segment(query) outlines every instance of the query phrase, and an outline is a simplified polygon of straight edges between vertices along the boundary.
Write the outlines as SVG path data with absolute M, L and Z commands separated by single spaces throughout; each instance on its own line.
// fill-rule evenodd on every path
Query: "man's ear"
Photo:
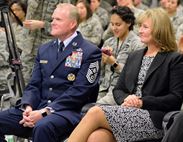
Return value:
M 77 22 L 78 21 L 74 20 L 70 23 L 71 29 L 75 29 L 77 26 Z

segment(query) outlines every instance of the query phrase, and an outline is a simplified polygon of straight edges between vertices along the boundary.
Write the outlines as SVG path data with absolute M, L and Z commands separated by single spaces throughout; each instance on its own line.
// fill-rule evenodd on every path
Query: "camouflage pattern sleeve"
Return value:
M 84 38 L 93 43 L 96 45 L 99 45 L 100 44 L 103 32 L 103 27 L 102 29 L 101 23 L 100 23 L 97 15 L 93 15 L 93 16 L 88 19 L 88 20 L 81 23 L 79 25 L 78 29 L 82 34 Z
M 103 29 L 106 29 L 107 25 L 108 27 L 109 20 L 109 16 L 107 11 L 101 7 L 98 7 L 96 11 L 95 12 L 95 13 L 99 18 L 102 25 Z
M 7 43 L 5 33 L 4 31 L 0 31 L 0 38 L 1 36 L 0 41 L 0 95 L 2 95 L 1 93 L 8 90 L 7 83 L 7 77 L 10 72 L 11 74 L 11 69 L 9 65 L 8 59 L 9 57 L 9 53 L 7 47 Z
M 180 37 L 183 36 L 183 23 L 177 28 L 176 37 L 177 41 L 179 41 Z

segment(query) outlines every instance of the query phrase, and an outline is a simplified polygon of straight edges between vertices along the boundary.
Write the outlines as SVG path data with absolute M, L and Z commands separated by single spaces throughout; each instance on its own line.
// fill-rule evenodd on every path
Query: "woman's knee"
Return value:
M 103 110 L 98 106 L 93 106 L 95 107 L 90 108 L 86 114 L 84 118 L 88 120 L 91 120 L 95 122 L 96 123 L 101 121 L 102 119 L 103 121 L 104 114 Z
M 96 116 L 97 117 L 99 115 L 103 115 L 104 112 L 103 111 L 99 106 L 95 106 L 91 108 L 90 108 L 87 113 L 87 115 L 89 115 L 93 117 Z

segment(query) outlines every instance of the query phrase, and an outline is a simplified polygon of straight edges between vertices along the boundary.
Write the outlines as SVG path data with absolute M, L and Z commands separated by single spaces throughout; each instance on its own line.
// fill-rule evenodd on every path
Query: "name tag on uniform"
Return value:
M 82 60 L 83 52 L 78 51 L 74 51 L 73 50 L 72 55 L 68 56 L 66 59 L 65 66 L 68 67 L 76 68 L 80 68 Z
M 48 60 L 40 60 L 40 63 L 43 64 L 47 64 L 48 62 Z

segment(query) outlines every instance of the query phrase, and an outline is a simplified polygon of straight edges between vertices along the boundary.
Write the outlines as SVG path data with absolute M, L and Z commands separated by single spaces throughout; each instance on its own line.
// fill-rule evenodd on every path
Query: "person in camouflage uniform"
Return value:
M 101 24 L 99 20 L 99 18 L 96 14 L 92 14 L 92 12 L 90 8 L 89 3 L 85 0 L 78 0 L 77 4 L 76 2 L 76 7 L 78 8 L 80 16 L 80 22 L 78 27 L 78 31 L 80 31 L 85 39 L 86 39 L 94 44 L 98 46 L 100 45 L 103 32 L 103 29 Z
M 31 31 L 29 33 L 32 38 L 32 48 L 36 48 L 38 46 L 43 43 L 45 43 L 52 39 L 52 37 L 50 34 L 51 28 L 50 30 L 50 25 L 52 20 L 51 15 L 57 4 L 58 5 L 60 3 L 71 2 L 68 0 L 27 0 L 28 7 L 27 10 L 26 19 L 24 23 L 24 26 Z M 32 49 L 35 51 L 32 53 L 36 54 L 38 52 L 34 52 L 37 50 Z
M 22 52 L 21 58 L 23 66 L 23 73 L 26 84 L 29 81 L 31 74 L 33 66 L 35 56 L 37 52 L 38 46 L 49 41 L 54 38 L 50 35 L 50 25 L 52 20 L 51 16 L 53 12 L 57 5 L 57 4 L 62 3 L 70 2 L 70 0 L 24 0 L 25 4 L 26 2 L 28 6 L 27 9 L 26 19 L 24 22 L 24 27 L 28 29 L 29 31 L 27 32 L 26 30 L 27 37 L 28 35 L 29 40 L 26 46 L 26 52 Z M 25 39 L 23 34 L 21 38 Z
M 7 77 L 10 72 L 11 74 L 11 69 L 10 69 L 8 60 L 9 54 L 7 47 L 6 37 L 5 34 L 4 29 L 0 29 L 0 38 L 1 36 L 0 41 L 0 96 L 1 96 L 6 92 L 8 92 L 7 81 Z
M 176 38 L 178 42 L 183 34 L 183 23 L 177 28 L 176 37 Z
M 16 40 L 17 47 L 21 54 L 22 51 L 27 52 L 28 52 L 27 44 L 31 44 L 27 42 L 31 42 L 29 41 L 29 37 L 27 36 L 28 30 L 24 28 L 22 24 L 23 24 L 24 21 L 26 16 L 27 6 L 26 4 L 18 0 L 14 0 L 9 4 L 11 5 L 9 5 L 14 14 L 16 15 L 18 19 L 15 18 L 13 14 L 10 18 L 12 18 L 12 23 L 11 23 L 12 25 Z M 25 38 L 22 38 L 23 37 Z
M 179 40 L 178 46 L 179 50 L 180 53 L 183 54 L 183 34 L 182 34 Z
M 104 30 L 106 29 L 109 23 L 109 16 L 107 10 L 106 10 L 100 6 L 100 2 L 102 1 L 98 0 L 89 0 L 90 4 L 90 7 L 93 13 L 94 13 L 98 16 Z
M 99 0 L 101 1 L 100 4 L 101 7 L 108 11 L 108 13 L 111 12 L 113 5 L 112 5 L 105 0 Z
M 149 7 L 150 7 L 152 0 L 142 0 L 142 3 L 148 6 Z
M 181 53 L 183 53 L 183 23 L 177 28 L 176 37 L 178 45 L 178 51 Z
M 142 3 L 142 0 L 133 0 L 133 3 L 135 7 L 139 9 L 146 10 L 149 8 L 148 6 Z
M 148 6 L 149 7 L 154 8 L 152 7 L 157 7 L 159 2 L 159 0 L 142 0 L 142 3 Z
M 143 11 L 144 13 L 144 10 L 136 8 L 133 3 L 133 0 L 117 0 L 117 5 L 120 6 L 126 6 L 130 8 L 134 14 L 134 16 L 137 18 Z M 108 27 L 104 32 L 102 38 L 104 41 L 112 36 L 113 36 L 112 30 L 110 28 L 110 24 Z M 138 28 L 135 24 L 134 29 L 134 31 L 137 35 L 138 33 Z
M 104 1 L 108 3 L 112 6 L 115 6 L 116 4 L 116 0 L 100 0 L 103 2 Z
M 7 82 L 7 77 L 12 71 L 9 64 L 9 51 L 7 42 L 6 38 L 5 29 L 3 28 L 1 28 L 0 35 L 1 39 L 0 37 L 0 92 L 8 91 Z M 18 38 L 24 34 L 24 28 L 21 26 L 19 24 L 13 15 L 11 14 L 9 18 L 11 19 L 11 25 L 14 32 L 14 34 L 16 41 L 15 40 L 16 44 L 15 46 L 18 47 L 18 51 L 22 51 L 26 45 L 24 41 L 22 39 Z M 26 12 L 26 5 L 20 1 L 18 0 L 14 0 L 9 4 L 11 9 L 13 12 L 22 23 L 25 18 Z
M 170 18 L 173 25 L 175 34 L 176 34 L 177 30 L 177 29 L 180 25 L 181 24 L 183 23 L 183 19 L 182 14 L 183 14 L 183 10 L 180 10 L 178 9 L 182 7 L 179 7 L 180 3 L 180 0 L 169 0 L 166 2 L 166 6 L 165 9 L 167 12 Z
M 115 104 L 115 102 L 113 98 L 112 91 L 117 82 L 117 81 L 126 61 L 127 58 L 130 52 L 140 49 L 144 46 L 143 45 L 140 41 L 140 38 L 132 31 L 135 23 L 135 19 L 134 14 L 130 9 L 131 8 L 120 6 L 118 6 L 112 10 L 111 21 L 111 28 L 114 34 L 115 35 L 105 41 L 101 51 L 105 51 L 105 49 L 110 50 L 111 54 L 111 55 L 106 54 L 108 53 L 103 52 L 102 57 L 102 61 L 101 80 L 98 98 L 96 103 L 109 104 Z
M 166 9 L 167 0 L 159 0 L 159 7 L 164 8 L 162 9 Z

